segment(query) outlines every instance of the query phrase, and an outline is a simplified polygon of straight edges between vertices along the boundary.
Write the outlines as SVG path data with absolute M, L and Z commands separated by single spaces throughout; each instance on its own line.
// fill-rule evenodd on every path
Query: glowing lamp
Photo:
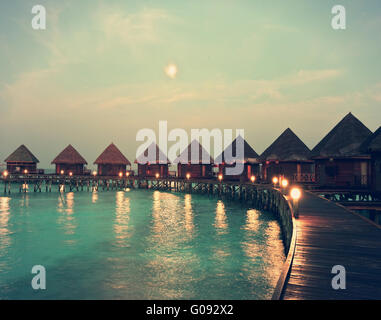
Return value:
M 156 173 L 155 177 L 156 177 L 157 180 L 160 176 L 159 173 Z
M 285 188 L 288 186 L 288 180 L 287 179 L 283 179 L 281 183 L 282 187 Z
M 256 177 L 255 176 L 251 176 L 251 178 L 250 179 L 252 183 L 254 183 L 256 179 Z
M 119 177 L 122 177 L 123 175 L 123 173 L 121 171 L 119 174 Z
M 189 180 L 191 176 L 190 173 L 187 173 L 186 176 L 187 179 Z
M 223 177 L 223 175 L 221 174 L 218 175 L 218 180 L 221 181 L 222 181 Z
M 69 176 L 72 176 L 74 174 L 71 172 L 69 172 Z
M 94 171 L 92 172 L 93 176 L 96 176 L 98 174 L 96 173 L 98 172 Z
M 64 174 L 64 170 L 61 170 L 60 173 L 62 176 Z
M 298 188 L 293 188 L 290 193 L 290 195 L 292 199 L 297 201 L 298 200 L 300 199 L 302 194 L 300 189 Z
M 127 172 L 126 173 L 126 177 L 129 177 L 129 174 L 131 173 Z
M 24 174 L 28 174 L 28 170 L 25 169 L 24 172 Z
M 8 175 L 9 174 L 8 171 L 4 171 L 3 174 L 4 177 L 6 178 Z
M 275 186 L 278 182 L 279 181 L 277 177 L 273 177 L 272 181 L 274 184 Z

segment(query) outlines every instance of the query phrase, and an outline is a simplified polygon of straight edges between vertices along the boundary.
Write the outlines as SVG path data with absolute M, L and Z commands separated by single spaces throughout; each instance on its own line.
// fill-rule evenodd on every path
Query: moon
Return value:
M 177 66 L 174 64 L 170 64 L 166 66 L 164 70 L 167 76 L 172 79 L 176 78 L 176 77 L 178 70 Z

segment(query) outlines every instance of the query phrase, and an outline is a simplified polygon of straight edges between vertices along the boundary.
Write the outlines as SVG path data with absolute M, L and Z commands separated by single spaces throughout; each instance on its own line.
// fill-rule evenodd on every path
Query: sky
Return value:
M 245 129 L 245 139 L 258 153 L 262 153 L 288 126 L 312 149 L 331 128 L 350 111 L 374 132 L 381 124 L 381 2 L 377 0 L 320 0 L 268 0 L 153 0 L 149 1 L 109 0 L 65 0 L 5 0 L 0 2 L 0 163 L 21 144 L 25 144 L 39 159 L 41 168 L 48 168 L 54 157 L 70 143 L 84 156 L 91 168 L 95 158 L 113 141 L 132 162 L 140 142 L 136 142 L 136 133 L 143 128 L 158 129 L 159 120 L 167 120 L 169 129 L 182 128 L 188 131 L 193 128 Z M 34 30 L 31 25 L 32 17 L 31 8 L 37 4 L 45 6 L 47 13 L 46 30 Z M 333 30 L 331 26 L 332 8 L 336 3 L 346 7 L 346 30 Z M 165 72 L 169 65 L 175 65 L 178 73 L 169 75 Z

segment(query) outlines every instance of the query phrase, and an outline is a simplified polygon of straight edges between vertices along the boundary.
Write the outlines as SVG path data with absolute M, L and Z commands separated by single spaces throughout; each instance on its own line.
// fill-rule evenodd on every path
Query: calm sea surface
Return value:
M 22 194 L 15 192 L 8 197 L 0 196 L 0 299 L 270 299 L 285 257 L 279 224 L 271 213 L 244 208 L 238 204 L 202 196 L 143 190 L 126 191 L 89 193 L 83 192 L 60 194 L 56 192 Z M 35 275 L 31 273 L 33 265 L 43 265 L 46 269 L 46 290 L 33 290 L 30 283 Z

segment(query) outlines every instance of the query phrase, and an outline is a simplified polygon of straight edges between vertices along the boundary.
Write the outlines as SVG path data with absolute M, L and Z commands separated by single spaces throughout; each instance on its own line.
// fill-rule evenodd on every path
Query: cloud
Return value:
M 343 72 L 341 70 L 333 69 L 327 69 L 325 70 L 301 70 L 295 75 L 294 75 L 289 79 L 284 79 L 287 81 L 291 81 L 293 85 L 294 84 L 300 84 L 307 83 L 315 81 L 319 81 L 336 78 L 342 75 Z
M 108 8 L 101 8 L 97 14 L 102 32 L 109 38 L 119 40 L 128 45 L 134 45 L 146 43 L 160 42 L 160 36 L 158 30 L 158 24 L 163 21 L 170 21 L 171 19 L 167 12 L 161 9 L 145 8 L 138 12 L 132 13 L 122 13 L 121 11 Z

